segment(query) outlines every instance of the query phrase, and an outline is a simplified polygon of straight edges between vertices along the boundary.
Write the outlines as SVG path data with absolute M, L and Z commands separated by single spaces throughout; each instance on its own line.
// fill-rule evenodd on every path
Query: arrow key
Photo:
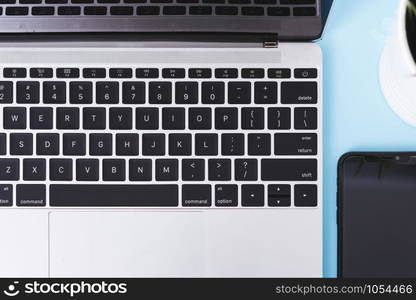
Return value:
M 268 206 L 273 207 L 289 207 L 291 204 L 291 189 L 290 185 L 269 185 L 268 188 Z
M 295 206 L 300 207 L 316 207 L 317 205 L 317 186 L 315 185 L 295 185 Z
M 247 207 L 260 207 L 264 206 L 264 185 L 242 185 L 242 206 Z

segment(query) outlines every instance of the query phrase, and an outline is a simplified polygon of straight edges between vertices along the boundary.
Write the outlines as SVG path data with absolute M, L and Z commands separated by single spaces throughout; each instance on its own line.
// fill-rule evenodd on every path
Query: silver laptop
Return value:
M 317 0 L 137 0 L 0 0 L 0 220 L 0 277 L 322 277 L 322 149 L 323 120 L 322 115 L 322 56 L 320 48 L 312 41 L 320 36 L 325 18 L 323 2 Z

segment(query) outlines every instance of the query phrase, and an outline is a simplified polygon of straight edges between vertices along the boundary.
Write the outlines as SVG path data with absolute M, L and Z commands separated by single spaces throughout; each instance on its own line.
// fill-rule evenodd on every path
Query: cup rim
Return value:
M 398 22 L 400 47 L 401 47 L 408 65 L 415 74 L 416 74 L 416 63 L 415 59 L 412 54 L 409 43 L 407 35 L 407 23 L 406 21 L 407 7 L 409 0 L 402 0 L 399 10 L 399 15 Z

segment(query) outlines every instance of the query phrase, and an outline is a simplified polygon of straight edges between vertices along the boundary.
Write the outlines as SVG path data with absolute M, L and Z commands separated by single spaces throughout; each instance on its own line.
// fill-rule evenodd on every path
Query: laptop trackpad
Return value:
M 51 212 L 50 217 L 50 277 L 109 277 L 164 276 L 196 276 L 204 274 L 205 252 L 207 248 L 204 244 L 206 239 L 203 212 L 116 212 L 112 211 L 104 212 Z

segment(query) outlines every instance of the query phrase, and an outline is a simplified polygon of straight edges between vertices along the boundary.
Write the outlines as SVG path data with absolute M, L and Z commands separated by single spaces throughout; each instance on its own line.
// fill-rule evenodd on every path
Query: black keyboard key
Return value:
M 205 104 L 224 104 L 225 102 L 225 86 L 224 82 L 203 82 L 202 85 L 202 103 Z
M 294 133 L 283 133 L 281 134 L 275 134 L 275 155 L 317 155 L 317 134 L 299 133 L 300 134 Z
M 143 82 L 123 82 L 122 91 L 122 100 L 123 104 L 145 104 L 146 95 L 145 92 L 146 88 L 145 87 L 145 83 Z
M 89 107 L 83 109 L 83 129 L 96 130 L 102 130 L 106 128 L 106 112 L 105 108 L 97 107 Z
M 238 69 L 236 68 L 219 68 L 215 69 L 215 77 L 218 78 L 228 79 L 231 78 L 237 78 L 238 76 Z
M 178 160 L 176 159 L 157 159 L 155 164 L 155 168 L 156 180 L 159 181 L 177 181 L 178 179 Z
M 162 128 L 165 130 L 181 130 L 185 129 L 185 109 L 183 108 L 163 108 L 162 111 Z
M 112 155 L 113 144 L 112 141 L 112 134 L 108 133 L 98 134 L 89 134 L 89 151 L 91 156 L 108 156 Z
M 208 176 L 210 181 L 227 181 L 231 180 L 231 160 L 227 159 L 210 159 L 208 163 L 208 171 L 209 175 Z
M 170 82 L 150 82 L 149 85 L 149 103 L 152 104 L 171 104 L 172 102 L 172 83 Z
M 3 110 L 3 128 L 6 129 L 26 129 L 26 108 L 24 107 L 5 107 Z
M 81 8 L 78 6 L 60 6 L 62 7 L 58 7 L 58 15 L 80 15 L 81 13 Z
M 127 130 L 132 129 L 133 125 L 132 124 L 132 109 L 127 107 L 112 107 L 109 111 L 109 128 L 113 130 Z
M 160 13 L 160 7 L 156 6 L 138 6 L 137 9 L 137 15 L 159 15 Z
M 55 8 L 51 6 L 45 6 L 43 7 L 32 7 L 32 15 L 37 16 L 49 16 L 54 15 L 55 11 Z
M 212 77 L 212 73 L 211 69 L 207 68 L 191 68 L 188 70 L 188 74 L 189 78 L 210 78 Z
M 291 112 L 290 108 L 269 108 L 268 111 L 268 129 L 275 130 L 287 130 L 291 128 Z
M 29 11 L 29 9 L 28 7 L 18 6 L 16 7 L 7 7 L 6 10 L 6 15 L 11 16 L 21 16 L 28 15 Z
M 195 154 L 198 156 L 214 156 L 218 155 L 218 135 L 216 134 L 196 134 L 195 137 Z
M 265 126 L 264 121 L 264 109 L 262 108 L 253 108 L 243 107 L 241 113 L 241 123 L 242 129 L 250 130 L 259 129 L 264 129 Z
M 191 6 L 189 9 L 189 14 L 192 15 L 211 15 L 212 13 L 212 7 L 208 6 Z
M 215 9 L 215 14 L 218 15 L 237 15 L 238 13 L 238 7 L 230 6 L 216 6 Z
M 260 68 L 245 68 L 241 70 L 241 74 L 242 78 L 264 78 L 265 74 L 265 73 L 264 69 Z
M 159 115 L 158 108 L 136 108 L 136 129 L 143 130 L 155 130 L 159 128 Z
M 289 185 L 285 185 L 281 184 L 283 185 L 269 185 L 268 188 L 268 206 L 271 207 L 290 207 L 291 205 L 291 186 Z
M 36 104 L 40 102 L 39 95 L 40 95 L 40 91 L 39 82 L 31 81 L 18 81 L 16 87 L 17 85 L 17 97 L 16 99 L 17 103 L 26 104 Z
M 84 68 L 83 71 L 83 77 L 86 78 L 105 78 L 106 76 L 106 69 L 104 68 Z
M 33 78 L 52 78 L 53 76 L 53 69 L 51 68 L 30 68 L 30 77 Z
M 0 184 L 0 206 L 12 206 L 13 204 L 13 186 L 10 184 Z
M 63 155 L 68 156 L 82 156 L 86 155 L 86 135 L 83 133 L 64 133 L 63 136 Z
M 90 82 L 71 82 L 70 85 L 70 94 L 69 96 L 71 105 L 72 104 L 92 104 L 93 102 L 93 98 L 92 83 Z
M 163 14 L 166 15 L 185 15 L 186 13 L 186 7 L 184 6 L 167 6 L 163 7 Z
M 312 5 L 316 4 L 316 0 L 281 0 L 281 4 L 284 5 Z
M 290 78 L 291 76 L 291 69 L 285 68 L 270 68 L 272 69 L 268 69 L 268 78 L 277 79 L 283 79 Z
M 10 136 L 10 154 L 13 155 L 32 155 L 33 153 L 33 134 L 31 133 L 11 133 Z
M 56 110 L 56 128 L 59 129 L 66 130 L 75 129 L 79 129 L 79 108 L 77 107 L 58 107 Z
M 294 202 L 296 207 L 316 207 L 318 204 L 318 196 L 317 185 L 295 185 L 294 190 L 295 195 L 294 196 Z
M 152 161 L 149 159 L 131 159 L 129 162 L 129 180 L 132 181 L 151 181 L 152 179 Z
M 277 6 L 279 7 L 268 7 L 267 10 L 267 14 L 270 16 L 290 16 L 290 8 L 288 7 L 283 7 Z
M 281 87 L 281 100 L 282 104 L 316 104 L 317 102 L 318 89 L 317 82 L 282 82 Z
M 244 155 L 244 134 L 222 134 L 221 139 L 221 151 L 222 155 L 227 156 L 233 156 Z
M 190 134 L 170 134 L 169 137 L 169 155 L 174 156 L 188 156 L 192 154 L 192 135 Z
M 109 71 L 110 78 L 131 78 L 133 73 L 131 68 L 111 68 Z
M 185 78 L 185 69 L 181 68 L 165 68 L 163 69 L 162 70 L 162 77 L 165 78 Z
M 298 68 L 294 70 L 294 74 L 295 78 L 305 79 L 308 78 L 317 78 L 318 76 L 318 70 L 315 68 L 301 68 L 303 69 Z
M 242 197 L 242 203 L 241 203 L 243 207 L 263 207 L 265 202 L 264 199 L 264 185 L 258 184 L 253 184 L 249 185 L 242 185 L 241 191 L 242 193 L 241 199 Z
M 87 15 L 107 15 L 107 7 L 103 6 L 87 6 L 85 7 L 84 8 L 84 14 Z
M 123 159 L 104 159 L 103 162 L 103 180 L 106 181 L 125 181 L 126 177 L 126 171 L 125 160 Z
M 80 70 L 77 68 L 57 68 L 56 72 L 57 78 L 79 78 L 80 74 Z
M 122 6 L 118 7 L 116 6 L 112 6 L 110 9 L 110 14 L 113 15 L 133 15 L 134 11 L 133 7 L 131 6 Z
M 277 83 L 275 82 L 256 82 L 255 84 L 254 99 L 255 103 L 258 104 L 276 104 L 277 102 Z
M 128 133 L 126 134 L 117 134 L 116 137 L 116 155 L 121 156 L 137 156 L 139 153 L 139 135 L 135 133 Z
M 73 174 L 72 159 L 51 159 L 49 162 L 49 172 L 50 180 L 53 181 L 72 181 Z
M 263 181 L 313 181 L 317 180 L 317 159 L 263 159 L 261 162 L 261 177 Z
M 87 206 L 94 207 L 102 206 L 121 207 L 126 206 L 135 207 L 174 207 L 178 206 L 178 185 L 157 185 L 153 184 L 145 185 L 104 185 L 100 184 L 94 185 L 54 185 L 50 185 L 50 206 L 55 207 Z
M 264 8 L 262 7 L 255 6 L 252 6 L 248 7 L 242 7 L 241 10 L 242 15 L 253 16 L 263 16 L 264 14 Z
M 96 85 L 96 103 L 99 104 L 118 104 L 119 102 L 119 83 L 117 82 L 97 82 Z
M 136 78 L 158 78 L 159 76 L 159 69 L 155 68 L 137 68 L 136 71 Z
M 238 186 L 236 185 L 226 185 L 220 184 L 222 185 L 215 185 L 215 206 L 220 207 L 234 207 L 238 206 Z
M 77 159 L 76 162 L 76 180 L 79 181 L 98 181 L 99 179 L 99 160 L 97 159 Z
M 257 181 L 258 179 L 258 161 L 255 159 L 236 159 L 234 168 L 235 172 L 235 180 L 240 181 Z
M 317 108 L 312 107 L 310 108 L 295 108 L 294 113 L 294 125 L 295 129 L 300 130 L 316 130 L 318 126 L 318 121 Z
M 19 180 L 20 172 L 19 164 L 19 160 L 17 159 L 0 159 L 0 181 L 15 181 Z
M 212 204 L 211 185 L 187 185 L 182 185 L 182 206 L 187 207 L 210 207 Z
M 0 81 L 0 104 L 14 103 L 13 102 L 13 82 L 7 81 Z
M 6 155 L 7 149 L 7 141 L 6 134 L 4 133 L 0 133 L 0 155 Z
M 182 180 L 185 181 L 204 181 L 205 179 L 205 160 L 203 159 L 183 159 L 182 162 Z
M 54 133 L 38 133 L 36 137 L 36 154 L 40 156 L 47 156 L 58 155 L 59 153 L 59 135 Z
M 142 155 L 145 156 L 164 156 L 166 151 L 165 148 L 166 148 L 165 143 L 165 135 L 163 134 L 143 134 L 142 137 Z
M 16 187 L 16 205 L 22 207 L 39 207 L 46 206 L 46 185 L 42 184 L 18 184 Z
M 293 15 L 296 16 L 315 16 L 317 15 L 317 11 L 316 7 L 295 7 L 293 10 Z
M 238 109 L 236 108 L 216 108 L 215 111 L 215 127 L 216 129 L 229 130 L 234 130 L 238 128 Z
M 248 134 L 248 154 L 251 156 L 269 156 L 271 153 L 271 138 L 270 134 Z
M 198 99 L 198 83 L 196 82 L 176 82 L 175 85 L 175 103 L 178 104 L 198 104 L 199 100 Z
M 6 78 L 25 78 L 27 75 L 27 70 L 24 68 L 4 68 L 3 71 L 3 77 Z
M 23 180 L 28 181 L 42 181 L 46 180 L 46 160 L 44 159 L 24 159 L 23 162 Z
M 249 82 L 229 82 L 228 85 L 228 103 L 231 104 L 250 104 L 251 102 L 251 83 Z
M 66 102 L 66 83 L 64 82 L 43 82 L 43 103 L 52 104 L 65 104 Z
M 212 113 L 210 108 L 191 108 L 189 109 L 188 120 L 188 125 L 189 129 L 196 130 L 207 130 L 212 128 Z
M 30 110 L 30 128 L 33 129 L 52 129 L 53 127 L 53 109 L 49 107 L 31 107 Z

